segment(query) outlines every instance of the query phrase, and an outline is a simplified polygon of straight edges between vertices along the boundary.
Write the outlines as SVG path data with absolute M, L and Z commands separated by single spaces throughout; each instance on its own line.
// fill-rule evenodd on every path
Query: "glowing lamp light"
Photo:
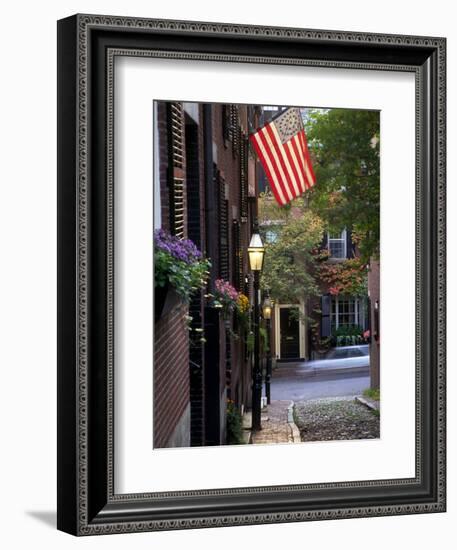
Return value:
M 264 301 L 262 308 L 263 312 L 263 317 L 266 321 L 271 319 L 272 309 L 272 302 L 268 295 Z
M 248 249 L 250 267 L 252 271 L 261 271 L 262 267 L 265 250 L 259 233 L 255 232 L 252 236 Z

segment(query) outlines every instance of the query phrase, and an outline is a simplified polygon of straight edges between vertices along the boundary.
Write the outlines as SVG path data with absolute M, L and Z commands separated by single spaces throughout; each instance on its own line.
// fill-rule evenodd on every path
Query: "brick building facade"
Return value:
M 217 445 L 226 443 L 226 401 L 231 398 L 241 410 L 249 405 L 251 382 L 250 358 L 244 339 L 237 335 L 237 321 L 232 313 L 226 320 L 208 297 L 217 279 L 223 279 L 252 298 L 252 287 L 248 267 L 247 249 L 256 215 L 257 164 L 249 149 L 247 134 L 259 118 L 260 109 L 251 106 L 170 102 L 156 102 L 155 107 L 155 228 L 161 228 L 179 237 L 191 239 L 211 262 L 211 272 L 207 288 L 195 293 L 189 305 L 178 302 L 157 318 L 154 326 L 153 413 L 154 447 Z M 204 335 L 204 342 L 191 336 L 196 333 Z

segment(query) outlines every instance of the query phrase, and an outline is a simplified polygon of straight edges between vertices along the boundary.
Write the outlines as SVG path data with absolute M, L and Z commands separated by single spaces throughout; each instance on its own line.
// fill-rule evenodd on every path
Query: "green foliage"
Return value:
M 342 336 L 337 336 L 335 339 L 337 348 L 338 347 L 345 346 L 354 346 L 363 343 L 363 340 L 361 336 L 357 335 L 345 335 L 347 336 L 340 335 Z
M 238 408 L 232 400 L 228 400 L 227 403 L 226 426 L 227 428 L 227 444 L 232 445 L 244 444 L 243 435 L 242 418 L 240 412 Z
M 343 325 L 333 330 L 332 333 L 335 336 L 361 336 L 363 332 L 363 328 L 357 325 Z
M 192 263 L 187 263 L 177 259 L 167 252 L 156 248 L 154 255 L 154 278 L 156 287 L 163 287 L 168 283 L 172 285 L 176 291 L 187 303 L 193 293 L 205 285 L 209 274 L 210 262 L 206 259 L 201 259 Z
M 323 233 L 323 223 L 316 214 L 305 208 L 303 199 L 296 200 L 290 209 L 286 210 L 274 205 L 268 197 L 263 196 L 259 200 L 260 220 L 261 218 L 263 226 L 262 230 L 265 234 L 266 221 L 275 222 L 280 221 L 276 227 L 277 237 L 274 242 L 268 242 L 263 234 L 265 246 L 264 266 L 261 279 L 261 287 L 268 290 L 272 299 L 285 303 L 295 303 L 306 296 L 318 295 L 318 289 L 313 274 L 313 267 L 316 261 L 313 252 L 322 241 Z
M 262 354 L 267 352 L 269 348 L 268 335 L 266 328 L 262 327 L 259 327 L 260 345 L 260 353 Z
M 311 110 L 306 125 L 307 135 L 317 181 L 316 185 L 308 192 L 310 199 L 310 206 L 325 222 L 331 232 L 340 232 L 344 227 L 351 230 L 353 239 L 357 244 L 363 259 L 367 261 L 371 256 L 378 257 L 379 250 L 380 162 L 379 158 L 380 116 L 378 111 L 343 109 L 332 109 L 328 110 Z
M 259 333 L 260 339 L 259 346 L 261 355 L 268 350 L 268 337 L 266 329 L 263 327 L 259 327 Z M 255 339 L 255 335 L 252 331 L 248 333 L 246 339 L 247 350 L 250 354 L 254 351 Z
M 380 389 L 377 389 L 369 388 L 365 390 L 364 389 L 363 395 L 368 398 L 378 401 L 380 400 Z
M 337 328 L 332 331 L 332 336 L 335 343 L 337 347 L 342 346 L 355 345 L 364 343 L 363 336 L 363 329 L 359 326 L 353 325 L 351 326 L 342 326 Z

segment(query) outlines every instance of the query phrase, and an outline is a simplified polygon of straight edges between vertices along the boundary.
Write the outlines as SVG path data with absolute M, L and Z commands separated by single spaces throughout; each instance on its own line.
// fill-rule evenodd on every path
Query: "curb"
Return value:
M 367 400 L 361 396 L 356 396 L 355 398 L 355 402 L 356 401 L 370 409 L 373 410 L 379 411 L 379 407 L 378 407 L 373 403 Z
M 242 422 L 243 440 L 245 444 L 251 444 L 252 442 L 252 431 L 251 426 L 252 422 L 251 417 L 251 412 L 245 412 L 242 418 Z
M 294 421 L 293 415 L 294 401 L 291 401 L 291 402 L 288 408 L 288 423 L 291 430 L 291 435 L 293 444 L 294 443 L 301 443 L 301 439 L 299 430 L 297 426 Z
M 243 429 L 243 440 L 244 444 L 251 444 L 252 442 L 252 431 L 248 429 Z

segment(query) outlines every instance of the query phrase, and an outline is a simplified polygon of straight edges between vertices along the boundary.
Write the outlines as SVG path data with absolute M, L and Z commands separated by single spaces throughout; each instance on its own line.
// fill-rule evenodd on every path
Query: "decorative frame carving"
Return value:
M 445 113 L 445 38 L 282 28 L 92 15 L 78 15 L 59 21 L 59 82 L 58 151 L 59 206 L 58 465 L 58 529 L 80 535 L 359 517 L 445 511 Z M 416 478 L 162 493 L 114 494 L 113 481 L 113 128 L 114 58 L 127 55 L 227 62 L 247 62 L 414 72 L 416 85 L 416 338 L 419 343 L 416 353 Z M 95 303 L 105 314 L 95 313 Z

